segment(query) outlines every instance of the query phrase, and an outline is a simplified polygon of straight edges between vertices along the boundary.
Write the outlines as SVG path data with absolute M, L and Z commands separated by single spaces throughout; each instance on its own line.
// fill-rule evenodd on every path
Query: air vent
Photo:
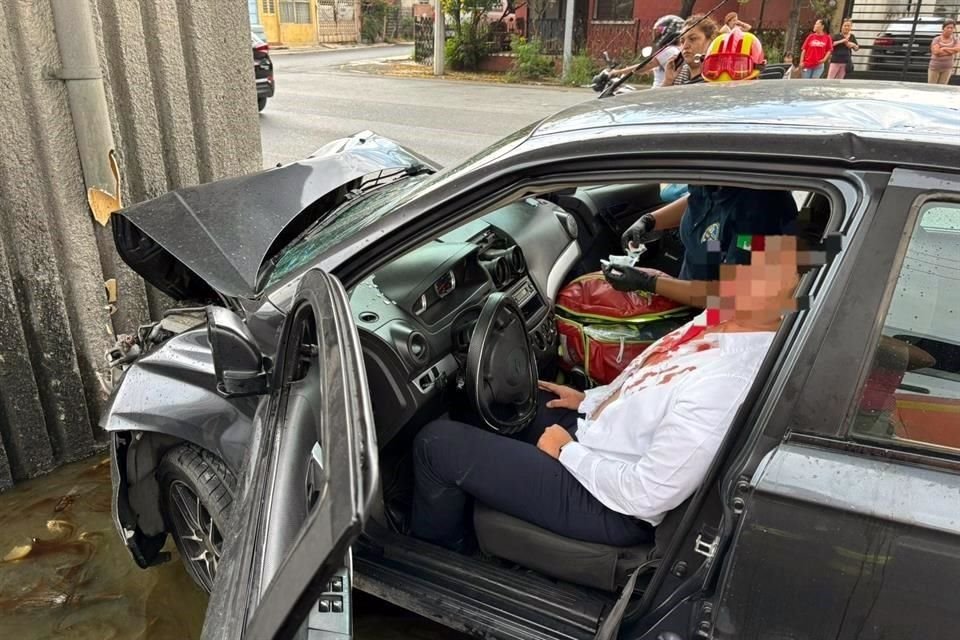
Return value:
M 390 325 L 390 333 L 397 349 L 409 363 L 415 366 L 420 366 L 426 363 L 430 356 L 429 343 L 424 335 L 404 322 L 395 322 Z
M 417 363 L 423 363 L 427 361 L 429 356 L 429 346 L 425 337 L 420 332 L 412 332 L 408 337 L 407 344 L 410 357 Z
M 525 263 L 522 251 L 519 246 L 513 246 L 509 253 L 510 262 L 513 273 L 518 275 L 523 273 L 525 268 Z
M 578 236 L 579 232 L 577 221 L 571 214 L 561 211 L 556 211 L 555 214 L 557 218 L 563 225 L 566 233 L 571 240 L 576 240 Z

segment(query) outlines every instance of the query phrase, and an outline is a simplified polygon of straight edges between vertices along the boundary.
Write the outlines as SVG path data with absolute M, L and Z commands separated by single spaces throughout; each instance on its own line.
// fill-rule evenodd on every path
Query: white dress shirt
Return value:
M 706 313 L 661 339 L 637 358 L 609 385 L 589 390 L 578 410 L 587 416 L 580 420 L 575 441 L 563 446 L 559 460 L 591 494 L 610 509 L 658 525 L 666 513 L 691 496 L 702 481 L 732 421 L 751 386 L 775 333 L 771 332 L 741 333 L 706 332 L 672 349 L 663 361 L 645 368 L 643 360 L 658 348 L 675 341 L 695 325 L 703 326 Z

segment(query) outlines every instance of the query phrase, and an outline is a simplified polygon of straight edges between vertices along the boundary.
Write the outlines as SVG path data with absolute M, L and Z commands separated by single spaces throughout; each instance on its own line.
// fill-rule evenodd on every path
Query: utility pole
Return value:
M 565 0 L 564 38 L 563 43 L 562 77 L 565 81 L 568 78 L 572 62 L 573 36 L 573 26 L 575 11 L 575 0 Z
M 434 30 L 434 50 L 433 54 L 434 66 L 434 75 L 441 76 L 444 74 L 445 60 L 445 24 L 444 11 L 442 5 L 442 0 L 434 0 L 435 11 Z

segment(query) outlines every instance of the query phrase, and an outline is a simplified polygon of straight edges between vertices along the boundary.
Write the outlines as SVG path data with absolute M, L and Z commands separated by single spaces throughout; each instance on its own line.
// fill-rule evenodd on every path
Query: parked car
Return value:
M 944 18 L 934 17 L 920 17 L 915 21 L 913 17 L 898 19 L 889 23 L 874 39 L 868 61 L 868 71 L 899 73 L 905 69 L 907 74 L 921 74 L 925 80 L 931 55 L 930 51 L 932 40 L 941 33 Z
M 126 208 L 113 218 L 118 253 L 147 281 L 186 305 L 146 328 L 116 358 L 123 371 L 100 424 L 110 433 L 116 525 L 135 560 L 143 568 L 164 561 L 163 544 L 172 535 L 190 574 L 212 593 L 202 636 L 207 639 L 282 638 L 334 630 L 350 635 L 350 589 L 365 591 L 477 637 L 513 639 L 824 638 L 846 637 L 900 639 L 953 637 L 960 615 L 951 597 L 960 571 L 958 380 L 960 245 L 960 116 L 952 88 L 885 83 L 699 85 L 588 102 L 529 126 L 451 170 L 440 171 L 428 160 L 368 131 L 330 144 L 307 159 L 257 174 L 187 188 Z M 677 181 L 790 190 L 802 204 L 799 234 L 838 242 L 839 254 L 801 279 L 802 310 L 786 316 L 758 376 L 699 489 L 657 527 L 655 544 L 624 549 L 568 539 L 477 503 L 473 520 L 483 554 L 463 556 L 412 537 L 405 530 L 411 494 L 410 442 L 427 420 L 487 401 L 468 383 L 498 369 L 482 345 L 499 340 L 493 319 L 503 309 L 523 318 L 523 357 L 548 377 L 558 353 L 552 305 L 562 285 L 618 248 L 621 229 L 659 204 L 659 182 Z M 874 355 L 887 340 L 910 341 L 937 361 L 921 371 Z M 866 402 L 865 392 L 879 378 L 888 387 L 880 402 Z M 919 426 L 936 419 L 935 429 L 904 430 L 897 409 Z M 670 269 L 670 256 L 659 255 L 658 268 Z
M 273 64 L 269 54 L 269 46 L 266 41 L 251 31 L 251 37 L 253 53 L 253 59 L 257 96 L 258 111 L 262 111 L 265 107 L 268 99 L 274 96 L 275 90 L 275 82 L 273 72 Z

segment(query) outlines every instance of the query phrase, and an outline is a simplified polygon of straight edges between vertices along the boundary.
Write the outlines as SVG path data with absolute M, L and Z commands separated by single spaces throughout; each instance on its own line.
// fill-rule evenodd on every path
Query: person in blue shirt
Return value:
M 658 239 L 664 231 L 678 227 L 685 251 L 682 268 L 677 279 L 640 268 L 609 265 L 604 268 L 605 275 L 615 288 L 625 291 L 643 290 L 653 292 L 684 304 L 701 307 L 705 306 L 706 282 L 718 280 L 720 263 L 742 263 L 749 255 L 737 248 L 737 237 L 743 235 L 795 235 L 798 211 L 792 192 L 783 190 L 765 190 L 726 186 L 702 186 L 690 185 L 688 195 L 643 216 L 623 233 L 622 242 L 628 251 Z

